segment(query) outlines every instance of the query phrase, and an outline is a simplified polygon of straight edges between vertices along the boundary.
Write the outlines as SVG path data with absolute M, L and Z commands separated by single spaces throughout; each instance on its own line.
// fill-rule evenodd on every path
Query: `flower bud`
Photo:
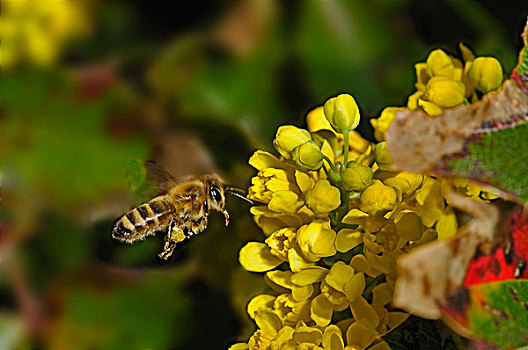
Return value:
M 392 187 L 384 185 L 380 180 L 374 180 L 371 185 L 364 190 L 361 194 L 359 204 L 359 209 L 370 214 L 374 215 L 379 213 L 384 214 L 392 210 L 396 204 L 397 200 L 397 196 L 396 192 Z
M 323 165 L 323 155 L 320 150 L 316 143 L 312 141 L 308 141 L 295 148 L 292 153 L 292 158 L 297 166 L 301 171 L 315 171 L 320 169 Z
M 324 104 L 324 113 L 326 118 L 335 130 L 341 133 L 345 132 L 347 130 L 353 130 L 359 124 L 360 116 L 358 107 L 353 97 L 347 94 L 343 94 L 330 99 Z
M 346 191 L 352 191 L 359 192 L 366 188 L 371 183 L 372 179 L 372 171 L 370 167 L 364 166 L 352 161 L 347 164 L 346 169 L 341 173 L 341 177 L 343 186 Z
M 430 53 L 426 61 L 427 70 L 429 77 L 445 77 L 451 79 L 453 78 L 455 68 L 453 63 L 449 56 L 441 49 L 436 49 Z
M 281 155 L 287 159 L 292 159 L 291 153 L 295 148 L 304 143 L 311 140 L 311 135 L 307 130 L 301 129 L 291 125 L 285 125 L 279 127 L 277 131 L 276 136 L 273 142 L 274 147 Z
M 469 77 L 475 88 L 485 94 L 499 88 L 503 80 L 503 71 L 500 62 L 496 59 L 492 57 L 478 57 L 473 61 L 469 70 Z
M 465 95 L 465 87 L 462 82 L 441 77 L 432 77 L 427 84 L 425 97 L 431 102 L 442 108 L 451 108 L 459 105 L 463 103 Z
M 387 142 L 381 142 L 377 144 L 376 145 L 374 149 L 374 154 L 376 162 L 380 167 L 386 166 L 391 164 L 392 160 L 389 153 L 387 145 Z

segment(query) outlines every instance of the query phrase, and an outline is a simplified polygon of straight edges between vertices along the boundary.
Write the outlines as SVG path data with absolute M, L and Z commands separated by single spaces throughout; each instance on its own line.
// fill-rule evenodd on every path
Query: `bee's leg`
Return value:
M 185 239 L 186 237 L 182 228 L 178 227 L 175 220 L 172 220 L 169 226 L 168 232 L 165 238 L 164 250 L 157 255 L 162 259 L 167 260 L 172 254 L 177 244 Z

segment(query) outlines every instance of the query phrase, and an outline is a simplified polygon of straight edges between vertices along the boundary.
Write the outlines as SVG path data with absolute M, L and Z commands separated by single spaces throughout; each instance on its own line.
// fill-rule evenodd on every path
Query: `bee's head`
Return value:
M 208 195 L 209 209 L 215 210 L 220 212 L 224 214 L 225 218 L 226 226 L 228 225 L 229 221 L 229 215 L 225 208 L 225 194 L 223 186 L 220 184 L 219 180 L 215 177 L 210 177 L 208 183 Z

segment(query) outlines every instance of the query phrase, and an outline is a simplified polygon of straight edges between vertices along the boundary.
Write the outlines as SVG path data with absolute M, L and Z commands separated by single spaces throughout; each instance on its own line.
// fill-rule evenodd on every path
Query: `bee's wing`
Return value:
M 159 194 L 167 193 L 168 191 L 178 183 L 171 174 L 164 169 L 155 162 L 151 160 L 145 162 L 146 178 L 148 182 L 153 183 L 157 185 Z
M 172 176 L 153 161 L 141 162 L 143 161 L 134 161 L 127 167 L 126 176 L 129 188 L 133 191 L 140 202 L 144 202 L 154 197 L 168 192 L 177 182 Z

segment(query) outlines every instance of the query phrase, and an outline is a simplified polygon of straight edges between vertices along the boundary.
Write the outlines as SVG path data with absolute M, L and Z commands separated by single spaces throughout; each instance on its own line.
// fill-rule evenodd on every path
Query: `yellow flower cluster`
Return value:
M 88 12 L 89 8 L 87 1 L 49 0 L 19 0 L 15 1 L 2 1 L 2 10 L 0 32 L 2 43 L 0 55 L 0 66 L 4 69 L 8 69 L 22 62 L 48 66 L 55 62 L 65 43 L 74 36 L 86 34 L 90 29 Z
M 501 89 L 503 81 L 503 72 L 500 62 L 492 57 L 477 57 L 466 47 L 460 43 L 460 50 L 462 54 L 462 61 L 446 54 L 443 50 L 437 49 L 432 51 L 425 62 L 417 63 L 415 67 L 417 79 L 416 85 L 417 91 L 409 96 L 407 106 L 411 110 L 422 110 L 432 117 L 442 114 L 445 109 L 455 108 L 463 104 L 476 101 L 483 95 Z M 442 193 L 447 194 L 450 189 L 474 200 L 485 201 L 498 198 L 497 194 L 491 193 L 478 184 L 461 179 L 457 180 L 441 180 L 441 187 Z M 384 141 L 386 132 L 392 123 L 397 112 L 404 109 L 404 107 L 386 107 L 377 119 L 371 119 L 371 123 L 375 130 L 374 135 L 378 141 Z
M 458 230 L 454 212 L 446 203 L 442 194 L 444 185 L 440 181 L 425 176 L 389 170 L 390 160 L 385 143 L 374 145 L 362 138 L 353 130 L 359 123 L 359 110 L 352 95 L 340 95 L 307 114 L 308 131 L 289 125 L 279 127 L 273 144 L 280 156 L 257 150 L 248 162 L 259 172 L 251 181 L 248 197 L 263 204 L 251 208 L 255 221 L 266 237 L 264 242 L 249 242 L 240 250 L 239 261 L 247 271 L 264 272 L 271 291 L 256 296 L 248 303 L 247 312 L 259 327 L 247 342 L 232 345 L 231 350 L 253 349 L 389 349 L 382 337 L 407 319 L 408 314 L 390 307 L 396 276 L 396 259 L 412 247 L 439 238 L 450 238 Z
M 408 97 L 407 107 L 412 110 L 421 109 L 433 117 L 442 114 L 445 109 L 455 108 L 465 103 L 469 103 L 478 100 L 479 96 L 498 90 L 502 87 L 503 77 L 503 72 L 500 62 L 492 57 L 477 57 L 466 47 L 461 44 L 460 49 L 462 53 L 462 61 L 447 54 L 440 49 L 432 51 L 425 62 L 416 63 L 415 67 L 417 79 L 416 86 L 417 91 Z M 379 119 L 370 120 L 375 130 L 376 140 L 383 141 L 385 133 L 388 129 L 394 118 L 395 113 L 403 108 L 395 107 L 387 107 L 382 112 Z

